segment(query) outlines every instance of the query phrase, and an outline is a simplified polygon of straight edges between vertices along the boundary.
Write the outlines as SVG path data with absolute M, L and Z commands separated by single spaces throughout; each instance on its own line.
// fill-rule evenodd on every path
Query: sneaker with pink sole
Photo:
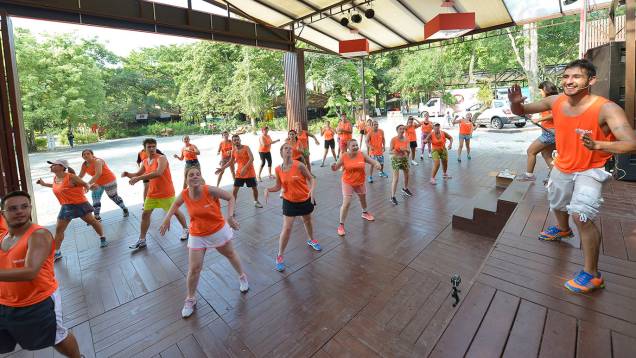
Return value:
M 339 236 L 344 236 L 346 234 L 344 226 L 345 225 L 341 223 L 341 225 L 340 223 L 337 229 L 337 232 Z
M 361 216 L 364 219 L 370 221 L 374 221 L 374 216 L 368 212 L 363 212 Z

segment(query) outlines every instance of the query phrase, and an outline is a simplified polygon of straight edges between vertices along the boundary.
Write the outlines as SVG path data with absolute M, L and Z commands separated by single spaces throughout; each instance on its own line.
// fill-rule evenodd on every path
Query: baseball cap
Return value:
M 60 160 L 48 161 L 46 162 L 49 164 L 54 165 L 54 164 L 63 166 L 66 170 L 67 169 L 69 165 L 67 160 L 61 159 Z

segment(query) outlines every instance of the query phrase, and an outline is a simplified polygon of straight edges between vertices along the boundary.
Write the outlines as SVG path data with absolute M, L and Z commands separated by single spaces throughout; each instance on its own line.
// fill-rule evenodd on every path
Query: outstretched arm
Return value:
M 515 114 L 521 116 L 528 114 L 539 113 L 545 111 L 551 110 L 552 104 L 558 96 L 557 95 L 553 96 L 546 97 L 536 102 L 531 103 L 527 104 L 522 104 L 527 98 L 522 96 L 521 89 L 519 85 L 513 85 L 508 91 L 508 98 L 511 104 L 511 111 Z

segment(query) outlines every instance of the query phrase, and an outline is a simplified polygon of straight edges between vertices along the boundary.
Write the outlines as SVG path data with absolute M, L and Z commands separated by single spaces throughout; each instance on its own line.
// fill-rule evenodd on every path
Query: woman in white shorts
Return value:
M 230 193 L 215 187 L 204 185 L 199 167 L 190 167 L 186 173 L 186 180 L 188 187 L 181 192 L 174 202 L 166 215 L 160 228 L 161 236 L 169 230 L 171 218 L 183 203 L 186 207 L 190 218 L 188 246 L 189 250 L 189 268 L 187 278 L 187 295 L 182 312 L 182 317 L 187 318 L 193 313 L 196 302 L 195 294 L 203 264 L 205 254 L 207 249 L 215 249 L 229 260 L 239 276 L 239 286 L 240 292 L 247 292 L 249 288 L 247 278 L 240 261 L 238 254 L 234 251 L 232 243 L 233 230 L 239 230 L 239 224 L 234 218 L 235 199 Z M 219 198 L 228 201 L 227 214 L 227 221 L 221 211 Z

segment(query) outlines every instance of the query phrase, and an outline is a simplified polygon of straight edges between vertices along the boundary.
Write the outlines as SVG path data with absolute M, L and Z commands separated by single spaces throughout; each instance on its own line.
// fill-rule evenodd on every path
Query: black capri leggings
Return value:
M 272 159 L 271 152 L 259 152 L 259 156 L 261 161 L 261 166 L 262 168 L 265 164 L 266 161 L 268 166 L 268 167 L 272 167 Z

